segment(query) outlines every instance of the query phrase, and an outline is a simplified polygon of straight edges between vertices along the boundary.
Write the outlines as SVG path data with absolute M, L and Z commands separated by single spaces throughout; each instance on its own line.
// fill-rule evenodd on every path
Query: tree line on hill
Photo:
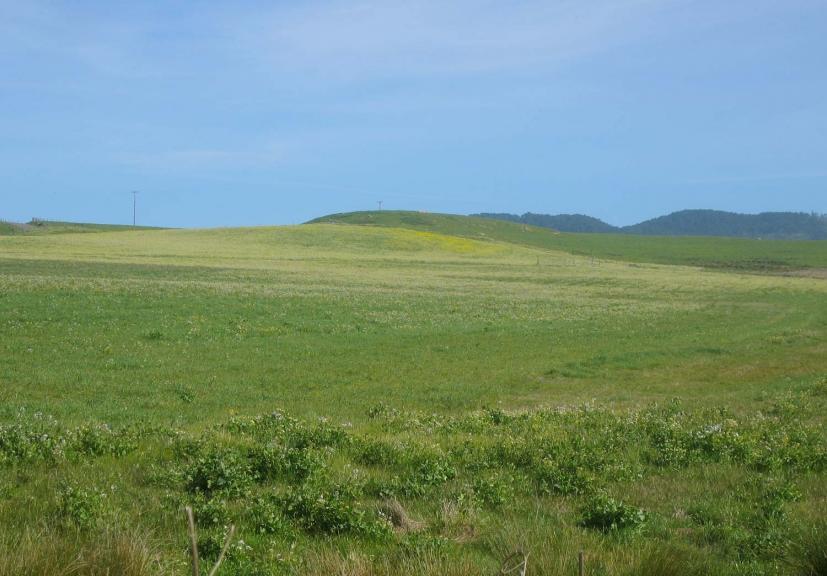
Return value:
M 827 215 L 814 213 L 778 212 L 768 212 L 757 214 L 744 214 L 713 210 L 683 210 L 632 225 L 617 227 L 590 216 L 579 214 L 561 214 L 555 215 L 528 213 L 520 215 L 504 213 L 480 213 L 473 216 L 509 221 L 549 228 L 564 232 L 597 233 L 619 233 L 668 236 L 719 236 L 774 239 L 797 239 L 820 240 L 827 239 Z

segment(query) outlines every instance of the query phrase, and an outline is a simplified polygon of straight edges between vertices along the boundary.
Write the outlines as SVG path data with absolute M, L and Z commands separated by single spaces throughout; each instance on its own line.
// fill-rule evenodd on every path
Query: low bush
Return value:
M 290 521 L 283 513 L 283 501 L 273 495 L 256 497 L 249 505 L 248 510 L 250 521 L 256 532 L 263 534 L 286 536 L 292 532 L 293 527 Z
M 288 517 L 294 519 L 306 532 L 325 534 L 351 534 L 369 537 L 380 537 L 390 533 L 390 526 L 376 516 L 369 513 L 357 505 L 356 496 L 348 487 L 340 484 L 318 485 L 309 483 L 292 489 L 281 498 L 282 511 Z
M 192 504 L 195 520 L 198 526 L 205 527 L 226 526 L 231 523 L 229 509 L 226 501 L 219 497 L 208 498 L 202 494 L 197 494 Z
M 636 532 L 641 530 L 647 522 L 647 514 L 643 509 L 631 506 L 604 494 L 597 494 L 588 500 L 582 511 L 581 526 L 605 533 L 626 532 Z
M 102 514 L 107 494 L 95 488 L 77 486 L 71 483 L 64 482 L 59 485 L 57 492 L 57 514 L 59 518 L 65 525 L 84 530 L 89 529 L 95 526 Z
M 471 490 L 476 500 L 482 504 L 493 508 L 497 508 L 505 504 L 514 497 L 513 478 L 500 474 L 495 473 L 482 477 L 478 477 L 473 480 L 471 486 Z
M 297 448 L 271 444 L 263 446 L 257 446 L 250 450 L 249 457 L 252 470 L 258 480 L 264 482 L 282 478 L 286 479 L 292 482 L 302 482 L 324 469 L 324 460 L 318 452 L 307 447 Z
M 248 460 L 237 451 L 232 449 L 212 446 L 207 448 L 193 460 L 187 468 L 185 473 L 187 488 L 190 492 L 211 495 L 215 493 L 220 493 L 230 496 L 237 496 L 243 493 L 252 482 L 253 476 Z

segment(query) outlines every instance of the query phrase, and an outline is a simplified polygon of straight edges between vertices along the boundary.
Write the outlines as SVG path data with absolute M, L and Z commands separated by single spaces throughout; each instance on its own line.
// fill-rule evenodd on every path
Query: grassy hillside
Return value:
M 581 257 L 667 264 L 674 264 L 761 271 L 780 271 L 807 268 L 827 268 L 827 241 L 793 241 L 695 237 L 660 237 L 619 234 L 583 234 L 561 233 L 548 229 L 516 223 L 476 217 L 396 211 L 338 213 L 320 218 L 312 222 L 328 222 L 416 229 L 480 239 L 501 241 L 554 250 L 562 250 Z
M 547 228 L 564 232 L 587 233 L 608 233 L 619 232 L 618 228 L 596 218 L 580 214 L 559 214 L 555 215 L 537 214 L 528 212 L 521 215 L 502 213 L 486 213 L 474 214 L 470 216 L 509 221 Z
M 0 575 L 73 573 L 77 574 L 189 575 L 183 505 L 195 506 L 202 557 L 214 560 L 230 523 L 239 529 L 222 574 L 406 574 L 464 576 L 495 573 L 516 548 L 530 553 L 527 574 L 576 574 L 576 550 L 586 550 L 589 574 L 799 574 L 790 562 L 823 550 L 818 527 L 827 508 L 827 368 L 827 281 L 573 257 L 553 242 L 568 235 L 459 217 L 386 213 L 350 216 L 379 226 L 329 224 L 218 230 L 158 230 L 2 236 L 0 246 Z
M 159 229 L 154 227 L 123 225 L 81 223 L 41 220 L 34 220 L 26 224 L 0 221 L 0 235 L 28 235 L 102 232 Z

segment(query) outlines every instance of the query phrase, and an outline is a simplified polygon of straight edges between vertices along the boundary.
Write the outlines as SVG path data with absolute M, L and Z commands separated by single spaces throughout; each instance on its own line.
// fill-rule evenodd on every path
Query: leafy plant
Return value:
M 57 510 L 58 516 L 68 525 L 81 529 L 90 529 L 96 524 L 102 513 L 107 494 L 95 488 L 81 487 L 68 482 L 64 482 L 59 485 L 57 492 L 58 505 Z
M 624 532 L 637 532 L 643 529 L 647 521 L 648 516 L 644 510 L 624 503 L 605 494 L 595 494 L 582 509 L 581 525 L 586 528 L 597 530 L 605 533 Z
M 190 492 L 199 492 L 209 496 L 215 493 L 221 493 L 231 496 L 237 496 L 244 492 L 253 480 L 252 472 L 248 461 L 238 451 L 226 448 L 222 448 L 213 446 L 208 448 L 196 457 L 186 470 L 187 488 Z
M 373 537 L 380 537 L 389 534 L 389 525 L 359 507 L 356 502 L 356 495 L 345 486 L 340 484 L 320 485 L 309 483 L 290 490 L 281 500 L 282 510 L 285 515 L 293 519 L 308 532 L 327 534 L 352 534 Z

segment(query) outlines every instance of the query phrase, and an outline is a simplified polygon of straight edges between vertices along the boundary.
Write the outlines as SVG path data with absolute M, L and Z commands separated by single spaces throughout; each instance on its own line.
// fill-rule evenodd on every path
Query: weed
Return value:
M 647 522 L 647 514 L 643 509 L 631 506 L 601 493 L 591 497 L 581 511 L 582 516 L 581 523 L 583 527 L 600 531 L 605 533 L 626 532 L 640 532 Z
M 346 486 L 338 484 L 319 485 L 308 483 L 291 489 L 281 500 L 283 513 L 297 522 L 302 528 L 311 533 L 324 534 L 352 534 L 369 537 L 383 537 L 389 533 L 389 525 L 377 517 L 373 517 L 365 510 L 357 506 L 355 494 Z
M 103 512 L 107 496 L 106 492 L 93 488 L 79 486 L 63 481 L 57 488 L 57 515 L 66 525 L 84 530 L 89 529 L 95 526 Z
M 282 501 L 277 497 L 273 495 L 260 496 L 253 500 L 248 510 L 251 520 L 252 525 L 257 532 L 264 534 L 270 534 L 284 537 L 290 535 L 293 530 L 293 526 L 284 514 L 282 510 Z
M 197 493 L 192 503 L 195 520 L 198 526 L 205 527 L 226 526 L 230 524 L 230 515 L 226 500 L 219 497 L 208 498 L 201 493 Z
M 252 471 L 248 462 L 237 450 L 220 447 L 210 447 L 196 457 L 186 470 L 187 489 L 192 492 L 201 493 L 208 496 L 217 493 L 233 496 L 241 495 L 253 481 Z
M 325 466 L 324 459 L 318 452 L 307 447 L 300 448 L 271 445 L 255 446 L 251 451 L 249 456 L 253 472 L 259 480 L 264 482 L 285 477 L 292 482 L 302 482 L 323 470 Z

